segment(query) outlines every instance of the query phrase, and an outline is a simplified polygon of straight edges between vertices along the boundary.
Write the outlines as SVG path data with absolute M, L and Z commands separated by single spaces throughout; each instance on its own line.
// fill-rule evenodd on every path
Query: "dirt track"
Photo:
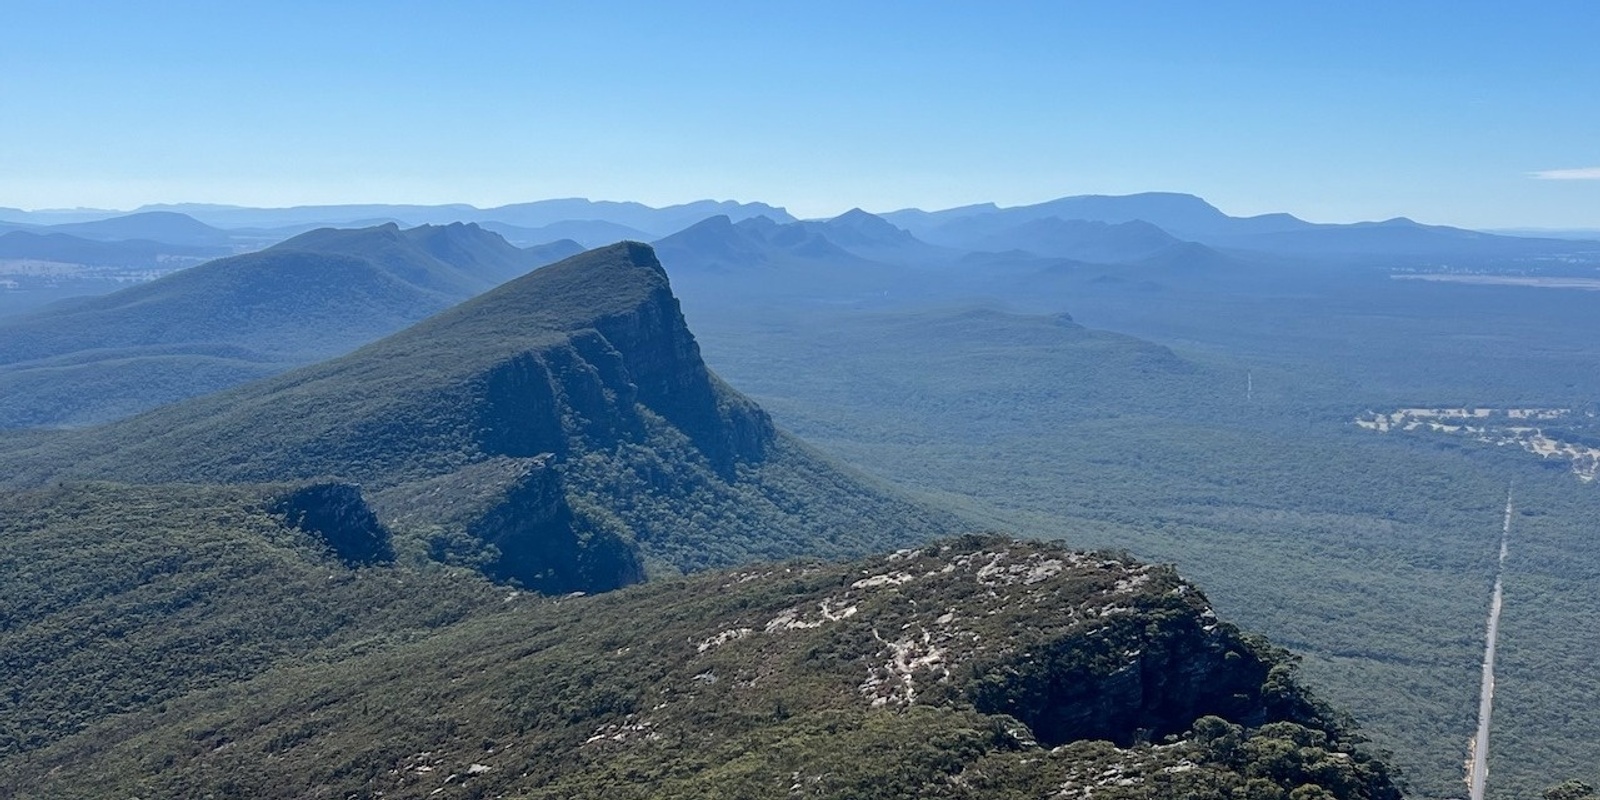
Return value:
M 1508 551 L 1509 535 L 1513 511 L 1512 492 L 1508 488 L 1496 576 L 1486 630 L 1486 642 L 1481 685 L 1478 728 L 1471 745 L 1467 779 L 1470 800 L 1483 800 L 1488 776 L 1487 764 L 1489 736 L 1494 690 L 1494 665 L 1503 595 L 1502 586 L 1504 566 Z

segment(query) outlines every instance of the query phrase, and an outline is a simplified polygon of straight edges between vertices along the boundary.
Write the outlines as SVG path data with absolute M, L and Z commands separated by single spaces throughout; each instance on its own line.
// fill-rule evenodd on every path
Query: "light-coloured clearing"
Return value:
M 1495 285 L 1600 291 L 1600 278 L 1545 276 L 1525 276 L 1435 273 L 1418 273 L 1416 274 L 1391 274 L 1391 278 L 1397 280 L 1410 280 L 1457 283 L 1480 285 Z
M 1358 427 L 1380 433 L 1403 432 L 1428 432 L 1471 437 L 1476 441 L 1497 446 L 1513 445 L 1545 459 L 1556 458 L 1569 461 L 1573 472 L 1584 482 L 1594 482 L 1600 475 L 1600 448 L 1559 438 L 1560 432 L 1553 433 L 1534 423 L 1555 422 L 1588 428 L 1600 432 L 1594 412 L 1579 413 L 1566 408 L 1403 408 L 1387 412 L 1366 412 L 1353 420 Z

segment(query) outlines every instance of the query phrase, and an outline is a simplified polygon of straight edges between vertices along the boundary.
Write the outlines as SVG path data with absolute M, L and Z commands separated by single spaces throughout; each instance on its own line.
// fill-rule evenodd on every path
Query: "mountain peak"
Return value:
M 833 228 L 845 227 L 858 230 L 893 231 L 902 234 L 906 232 L 881 217 L 858 208 L 854 208 L 822 223 Z
M 411 524 L 493 547 L 492 555 L 470 551 L 466 559 L 496 577 L 549 593 L 607 590 L 642 578 L 640 552 L 683 569 L 725 564 L 758 552 L 770 556 L 799 554 L 794 541 L 859 552 L 858 542 L 905 537 L 905 529 L 856 531 L 837 515 L 853 504 L 902 509 L 914 519 L 933 523 L 938 515 L 910 508 L 841 474 L 777 431 L 767 414 L 709 372 L 653 248 L 637 242 L 620 242 L 544 267 L 343 357 L 94 428 L 61 432 L 44 451 L 0 453 L 0 481 L 18 486 L 74 476 L 142 483 L 340 480 L 371 489 L 381 519 L 411 517 Z M 795 493 L 815 490 L 835 499 L 821 505 L 794 505 Z M 707 512 L 688 519 L 678 499 L 692 496 Z
M 106 454 L 108 463 L 86 468 L 138 480 L 240 480 L 340 476 L 381 485 L 451 470 L 462 462 L 494 457 L 526 458 L 578 449 L 578 442 L 612 442 L 642 435 L 649 424 L 638 407 L 678 429 L 715 469 L 728 470 L 739 460 L 760 460 L 773 431 L 765 414 L 716 380 L 706 367 L 653 250 L 643 243 L 624 242 L 590 251 L 534 271 L 341 358 L 134 417 L 100 430 L 141 442 Z M 254 447 L 241 459 L 238 444 L 245 431 L 270 432 L 271 447 Z M 168 456 L 144 458 L 133 454 L 146 448 Z
M 63 233 L 89 239 L 107 241 L 148 240 L 179 244 L 224 245 L 231 240 L 230 234 L 184 214 L 170 211 L 146 211 L 87 222 L 68 223 L 50 226 L 51 232 Z

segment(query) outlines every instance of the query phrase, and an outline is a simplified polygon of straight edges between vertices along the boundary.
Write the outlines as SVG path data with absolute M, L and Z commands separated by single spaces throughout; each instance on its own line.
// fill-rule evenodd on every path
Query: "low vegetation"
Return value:
M 851 563 L 792 562 L 660 581 L 599 596 L 553 600 L 509 594 L 442 628 L 331 645 L 274 665 L 249 680 L 198 690 L 100 722 L 40 750 L 0 760 L 0 776 L 22 797 L 186 796 L 587 797 L 1115 797 L 1398 798 L 1386 768 L 1365 750 L 1357 734 L 1298 685 L 1288 656 L 1217 621 L 1201 594 L 1165 568 L 997 538 L 971 537 Z M 335 582 L 428 583 L 425 577 L 393 568 L 346 569 L 330 564 Z

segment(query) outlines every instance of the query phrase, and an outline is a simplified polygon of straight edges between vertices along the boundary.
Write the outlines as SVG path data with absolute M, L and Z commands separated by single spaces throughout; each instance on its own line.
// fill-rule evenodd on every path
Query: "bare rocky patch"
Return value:
M 1543 459 L 1555 459 L 1570 462 L 1572 471 L 1582 482 L 1589 483 L 1600 477 L 1600 447 L 1593 443 L 1600 440 L 1600 418 L 1592 411 L 1582 412 L 1567 408 L 1403 408 L 1385 412 L 1367 411 L 1353 421 L 1358 427 L 1379 433 L 1440 434 L 1456 436 L 1499 447 L 1515 446 Z M 1578 431 L 1593 432 L 1580 442 Z

